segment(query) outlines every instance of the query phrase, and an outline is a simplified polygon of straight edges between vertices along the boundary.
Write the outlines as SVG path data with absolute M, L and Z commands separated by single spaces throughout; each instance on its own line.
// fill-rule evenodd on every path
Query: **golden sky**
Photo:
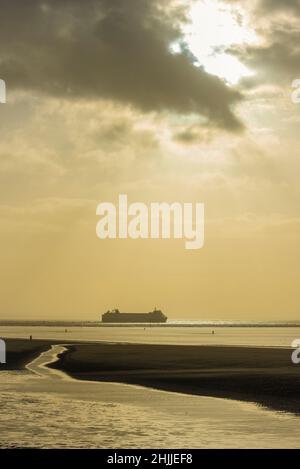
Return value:
M 300 106 L 291 102 L 291 82 L 300 76 L 300 6 L 298 1 L 260 0 L 255 1 L 179 0 L 12 0 L 1 2 L 0 35 L 0 78 L 7 82 L 7 104 L 0 104 L 0 319 L 39 319 L 94 320 L 105 310 L 115 307 L 125 311 L 148 311 L 156 305 L 171 319 L 270 320 L 299 319 L 300 231 L 299 140 Z M 118 194 L 128 194 L 129 202 L 205 202 L 205 247 L 197 251 L 185 251 L 182 240 L 99 240 L 96 236 L 96 205 L 102 201 L 117 202 Z

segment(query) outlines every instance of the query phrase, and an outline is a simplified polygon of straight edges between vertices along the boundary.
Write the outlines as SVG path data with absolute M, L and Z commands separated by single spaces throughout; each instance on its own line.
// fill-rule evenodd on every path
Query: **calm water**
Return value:
M 0 372 L 0 447 L 36 447 L 49 448 L 53 447 L 142 448 L 218 448 L 222 447 L 273 448 L 279 447 L 294 448 L 299 447 L 300 435 L 300 419 L 291 415 L 277 413 L 259 408 L 255 405 L 226 400 L 164 392 L 133 386 L 110 383 L 81 382 L 70 379 L 60 372 L 46 368 L 44 364 L 52 360 L 62 348 L 57 346 L 51 351 L 45 353 L 31 364 L 27 372 Z
M 67 327 L 67 332 L 65 332 L 66 326 L 0 326 L 0 338 L 11 337 L 27 338 L 31 335 L 36 338 L 66 340 L 125 342 L 158 343 L 172 344 L 215 345 L 239 345 L 270 346 L 286 346 L 290 347 L 293 340 L 300 337 L 300 327 L 185 327 L 145 327 L 141 326 L 119 327 L 82 327 L 78 326 L 72 327 Z

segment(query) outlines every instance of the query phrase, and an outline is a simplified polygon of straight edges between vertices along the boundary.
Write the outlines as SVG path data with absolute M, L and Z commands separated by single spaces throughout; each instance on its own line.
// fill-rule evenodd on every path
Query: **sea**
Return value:
M 53 322 L 29 321 L 21 322 L 1 321 L 0 326 L 0 337 L 28 338 L 30 335 L 34 338 L 45 339 L 84 341 L 102 341 L 132 343 L 196 345 L 226 345 L 284 347 L 290 347 L 294 339 L 300 339 L 300 322 L 268 323 L 214 322 L 175 321 L 164 324 L 142 324 L 104 325 L 99 322 Z
M 0 448 L 7 448 L 137 448 L 298 448 L 300 440 L 300 418 L 290 413 L 276 412 L 254 404 L 225 399 L 186 395 L 180 393 L 160 391 L 133 385 L 74 380 L 61 371 L 46 367 L 64 350 L 63 346 L 55 345 L 28 365 L 25 371 L 0 371 Z M 177 323 L 166 326 L 141 325 L 104 327 L 94 324 L 54 323 L 33 323 L 0 325 L 0 337 L 27 337 L 64 340 L 100 341 L 134 343 L 192 344 L 197 345 L 229 345 L 277 347 L 290 347 L 293 340 L 300 337 L 300 324 L 274 325 L 265 324 L 253 325 L 230 324 L 222 325 L 215 323 L 205 324 Z

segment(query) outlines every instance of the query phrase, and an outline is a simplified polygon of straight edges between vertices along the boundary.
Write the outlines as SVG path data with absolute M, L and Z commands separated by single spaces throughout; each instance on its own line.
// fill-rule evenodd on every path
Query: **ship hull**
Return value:
M 127 313 L 111 314 L 107 313 L 102 316 L 102 322 L 105 323 L 165 323 L 168 318 L 163 315 L 160 317 L 156 315 L 149 313 L 144 314 L 142 313 Z

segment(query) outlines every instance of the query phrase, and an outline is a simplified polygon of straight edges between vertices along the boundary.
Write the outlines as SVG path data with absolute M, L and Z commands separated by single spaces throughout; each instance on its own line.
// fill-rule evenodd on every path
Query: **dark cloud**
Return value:
M 168 46 L 179 34 L 178 23 L 184 19 L 184 8 L 174 8 L 171 0 L 47 0 L 1 0 L 0 39 L 0 74 L 7 82 L 9 88 L 34 90 L 52 95 L 73 98 L 110 99 L 132 105 L 145 112 L 165 110 L 186 114 L 193 113 L 205 116 L 211 124 L 233 130 L 241 129 L 241 125 L 231 108 L 242 96 L 219 79 L 194 66 L 188 54 L 171 54 Z
M 300 13 L 300 0 L 259 0 L 251 10 L 251 17 L 252 25 L 261 39 L 260 44 L 239 46 L 232 47 L 228 52 L 235 56 L 249 68 L 256 73 L 253 76 L 245 78 L 240 83 L 241 87 L 252 87 L 263 84 L 290 85 L 292 80 L 300 76 L 300 28 L 298 20 Z M 230 3 L 236 2 L 236 0 L 225 0 Z M 250 4 L 248 6 L 250 12 Z
M 196 125 L 191 125 L 185 127 L 173 135 L 174 140 L 185 145 L 192 145 L 202 143 L 206 144 L 210 142 L 215 135 L 215 129 L 207 127 Z
M 266 41 L 263 45 L 232 49 L 231 53 L 236 54 L 250 69 L 255 71 L 255 76 L 244 79 L 242 83 L 246 86 L 254 86 L 261 83 L 268 84 L 291 84 L 292 80 L 300 76 L 300 29 L 287 25 L 277 25 L 272 24 L 272 29 L 266 31 L 265 36 Z
M 282 12 L 291 11 L 300 14 L 300 0 L 261 0 L 258 5 L 258 10 L 262 11 L 265 13 L 273 14 L 275 10 L 276 11 L 284 11 Z

